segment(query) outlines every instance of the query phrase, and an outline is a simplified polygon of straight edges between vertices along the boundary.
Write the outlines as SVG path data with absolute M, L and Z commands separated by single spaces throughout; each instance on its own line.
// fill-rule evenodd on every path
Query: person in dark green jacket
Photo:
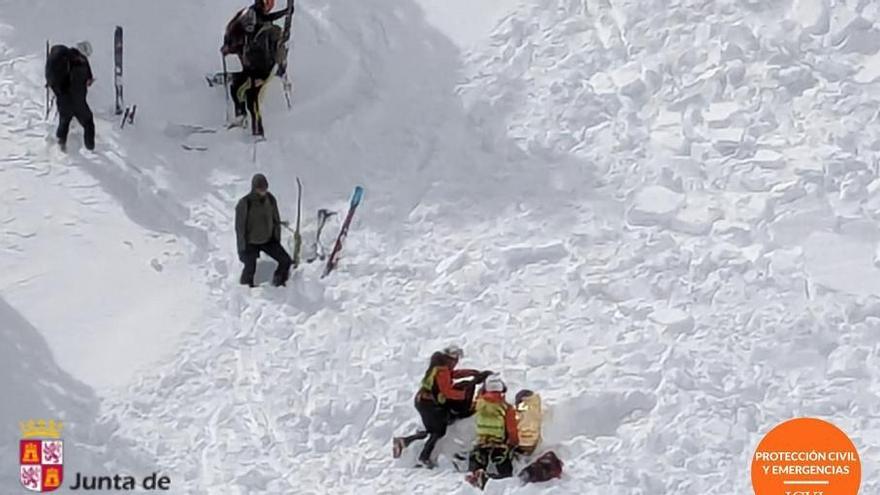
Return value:
M 279 263 L 272 279 L 274 286 L 284 286 L 288 280 L 292 259 L 281 244 L 281 221 L 276 199 L 268 190 L 268 182 L 264 174 L 255 174 L 252 179 L 251 192 L 239 200 L 236 207 L 235 220 L 238 256 L 244 266 L 240 279 L 241 284 L 253 287 L 257 261 L 262 251 Z

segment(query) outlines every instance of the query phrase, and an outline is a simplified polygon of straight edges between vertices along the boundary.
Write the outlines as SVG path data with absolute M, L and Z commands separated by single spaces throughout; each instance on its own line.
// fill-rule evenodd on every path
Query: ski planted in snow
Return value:
M 315 241 L 313 243 L 313 248 L 309 256 L 306 260 L 308 263 L 312 263 L 317 259 L 324 261 L 326 257 L 325 249 L 321 241 L 321 237 L 322 231 L 326 224 L 327 220 L 338 213 L 324 209 L 319 209 L 317 213 L 318 220 L 317 221 L 317 229 Z
M 322 278 L 328 276 L 334 270 L 338 263 L 338 259 L 342 248 L 343 243 L 346 237 L 353 217 L 356 210 L 362 199 L 364 190 L 361 186 L 356 186 L 352 196 L 349 209 L 336 240 L 334 247 L 327 261 Z
M 293 267 L 296 268 L 300 265 L 300 261 L 302 244 L 301 229 L 302 189 L 302 184 L 299 178 L 296 178 L 297 186 L 297 208 L 295 230 L 293 236 Z
M 50 98 L 50 90 L 49 85 L 47 80 L 46 85 L 46 106 L 45 104 L 46 110 L 45 120 L 49 120 L 50 115 L 52 107 L 54 102 L 54 98 Z M 46 55 L 46 63 L 47 65 L 50 53 L 50 43 L 47 38 L 45 47 Z
M 133 125 L 137 107 L 137 105 L 129 106 L 125 106 L 123 94 L 123 28 L 120 26 L 116 26 L 114 34 L 114 68 L 115 104 L 115 115 L 123 115 L 120 128 L 124 128 L 126 124 Z
M 294 0 L 287 0 L 287 9 L 284 20 L 284 25 L 279 49 L 280 51 L 280 59 L 277 70 L 277 75 L 281 78 L 284 93 L 288 109 L 292 108 L 291 97 L 292 85 L 289 79 L 288 72 L 289 43 L 292 25 L 292 18 L 294 11 Z
M 126 107 L 123 116 L 120 128 L 124 129 L 126 124 L 133 125 L 135 116 L 137 109 L 137 105 L 133 105 L 132 107 Z
M 121 115 L 124 111 L 123 88 L 123 28 L 120 26 L 116 26 L 114 36 L 114 65 L 115 69 L 114 74 L 115 96 L 115 115 Z

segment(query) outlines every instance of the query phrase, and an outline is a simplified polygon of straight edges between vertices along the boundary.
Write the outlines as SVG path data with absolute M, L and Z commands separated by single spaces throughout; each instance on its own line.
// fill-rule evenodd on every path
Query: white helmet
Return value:
M 91 57 L 92 53 L 92 46 L 90 42 L 86 41 L 79 41 L 75 46 L 77 49 L 79 51 L 87 58 Z
M 498 374 L 493 374 L 486 378 L 484 385 L 485 391 L 490 392 L 500 392 L 502 393 L 506 391 L 506 386 Z
M 443 349 L 442 353 L 459 361 L 463 356 L 463 350 L 457 345 L 453 344 Z

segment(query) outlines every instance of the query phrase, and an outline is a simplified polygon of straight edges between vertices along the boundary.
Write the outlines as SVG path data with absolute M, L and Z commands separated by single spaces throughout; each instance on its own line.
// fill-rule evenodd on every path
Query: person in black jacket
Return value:
M 89 150 L 93 150 L 95 146 L 95 127 L 93 115 L 87 101 L 88 89 L 94 80 L 88 58 L 91 54 L 91 45 L 87 42 L 82 42 L 73 47 L 69 47 L 62 45 L 56 45 L 52 47 L 46 63 L 45 72 L 47 84 L 55 95 L 59 117 L 59 122 L 56 134 L 61 150 L 65 150 L 71 121 L 75 117 L 84 129 L 84 145 Z
M 243 70 L 232 75 L 230 90 L 235 106 L 236 125 L 242 126 L 248 111 L 251 115 L 252 134 L 259 137 L 264 135 L 260 105 L 263 90 L 266 86 L 279 57 L 286 57 L 286 53 L 282 53 L 281 40 L 282 30 L 273 23 L 286 15 L 286 9 L 271 13 L 275 0 L 255 0 L 253 5 L 238 12 L 228 24 L 221 49 L 223 55 L 234 54 L 239 57 Z
M 235 221 L 238 257 L 244 266 L 240 279 L 241 284 L 253 287 L 257 261 L 261 252 L 266 253 L 278 263 L 273 279 L 273 286 L 284 286 L 288 278 L 292 260 L 281 244 L 281 221 L 276 199 L 268 190 L 268 182 L 264 174 L 255 174 L 252 179 L 251 192 L 239 200 L 235 212 Z

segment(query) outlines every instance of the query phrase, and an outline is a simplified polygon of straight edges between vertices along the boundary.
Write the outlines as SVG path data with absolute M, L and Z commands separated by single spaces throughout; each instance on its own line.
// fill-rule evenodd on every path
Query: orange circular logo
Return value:
M 858 495 L 861 478 L 860 458 L 853 443 L 844 432 L 832 424 L 816 418 L 799 418 L 782 423 L 769 432 L 758 445 L 752 461 L 751 474 L 755 495 Z

